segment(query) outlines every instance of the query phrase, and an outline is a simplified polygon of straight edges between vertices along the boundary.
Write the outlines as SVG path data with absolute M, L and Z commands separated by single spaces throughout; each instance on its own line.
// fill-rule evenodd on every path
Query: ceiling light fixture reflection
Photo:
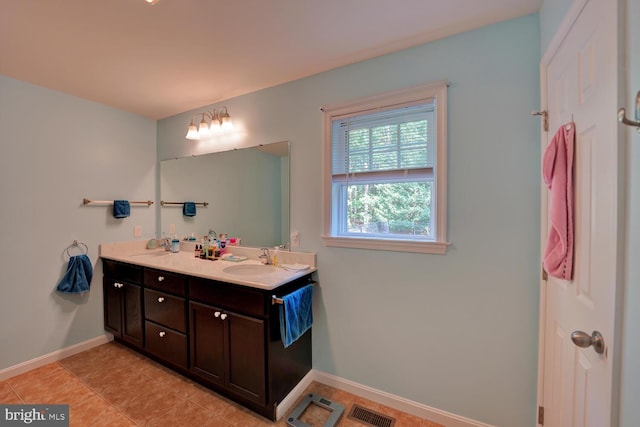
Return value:
M 191 119 L 185 139 L 196 140 L 209 137 L 221 132 L 233 129 L 233 123 L 226 107 L 222 107 L 219 109 L 195 114 Z M 201 119 L 198 126 L 194 123 L 194 118 L 201 115 Z

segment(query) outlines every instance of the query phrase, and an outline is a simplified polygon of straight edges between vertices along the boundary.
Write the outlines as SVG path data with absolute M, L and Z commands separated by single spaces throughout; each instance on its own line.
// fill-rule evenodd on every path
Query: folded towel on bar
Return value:
M 125 200 L 114 200 L 113 205 L 113 218 L 127 218 L 130 214 L 130 205 L 129 201 Z
M 88 256 L 83 254 L 84 255 L 71 256 L 67 267 L 67 271 L 59 283 L 56 289 L 58 292 L 76 294 L 88 292 L 93 275 L 93 270 L 91 262 Z
M 183 215 L 189 217 L 197 216 L 196 215 L 196 204 L 193 202 L 184 202 L 183 207 Z
M 285 348 L 290 346 L 294 342 L 302 336 L 305 332 L 311 328 L 313 322 L 312 305 L 313 285 L 309 284 L 289 294 L 282 297 L 283 303 L 279 308 L 281 338 Z

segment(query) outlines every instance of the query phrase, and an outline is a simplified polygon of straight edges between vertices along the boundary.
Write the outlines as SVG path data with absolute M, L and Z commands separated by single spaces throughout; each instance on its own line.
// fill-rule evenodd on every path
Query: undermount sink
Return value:
M 251 276 L 268 274 L 276 272 L 277 268 L 271 265 L 255 264 L 240 264 L 226 267 L 222 270 L 224 273 L 236 275 L 247 276 Z

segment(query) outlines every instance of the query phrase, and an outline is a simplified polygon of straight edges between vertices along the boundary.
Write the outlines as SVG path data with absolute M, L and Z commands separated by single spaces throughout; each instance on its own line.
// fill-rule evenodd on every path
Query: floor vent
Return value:
M 369 426 L 376 427 L 393 427 L 395 423 L 395 419 L 391 417 L 381 414 L 358 405 L 353 405 L 353 406 L 348 416 L 348 418 L 359 421 Z

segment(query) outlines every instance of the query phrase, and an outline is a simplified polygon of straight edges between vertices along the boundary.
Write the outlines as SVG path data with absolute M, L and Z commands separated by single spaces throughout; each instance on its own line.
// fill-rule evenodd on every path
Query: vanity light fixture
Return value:
M 218 111 L 218 109 L 195 114 L 192 118 L 188 128 L 186 138 L 192 140 L 197 140 L 211 136 L 222 131 L 233 129 L 233 124 L 226 107 L 221 107 Z M 195 125 L 194 120 L 196 116 L 202 116 L 198 126 Z
M 153 5 L 157 4 L 160 1 L 158 0 L 145 0 L 148 4 Z

